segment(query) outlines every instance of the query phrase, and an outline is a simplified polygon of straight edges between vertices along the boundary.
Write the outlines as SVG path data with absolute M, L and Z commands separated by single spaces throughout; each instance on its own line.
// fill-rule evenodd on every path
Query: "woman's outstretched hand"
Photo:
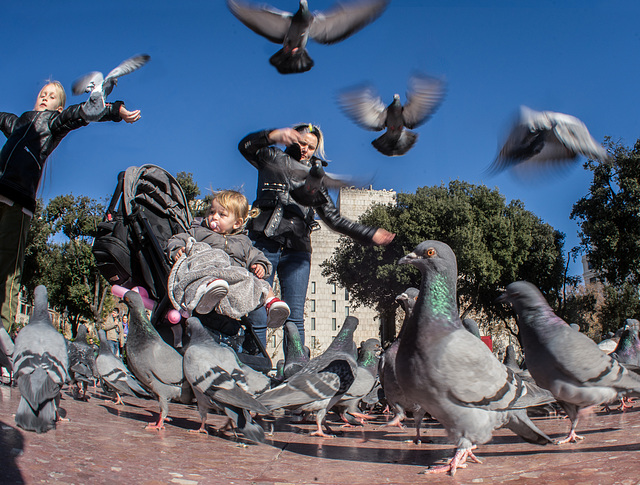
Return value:
M 372 241 L 375 245 L 384 246 L 388 245 L 394 238 L 396 234 L 381 228 L 378 228 L 376 232 L 375 232 L 373 236 Z

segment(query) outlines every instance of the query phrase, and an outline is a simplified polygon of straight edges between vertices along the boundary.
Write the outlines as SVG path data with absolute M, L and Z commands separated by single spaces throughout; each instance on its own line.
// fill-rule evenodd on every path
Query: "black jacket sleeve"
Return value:
M 13 131 L 15 124 L 19 117 L 12 113 L 0 112 L 0 129 L 8 139 Z
M 324 186 L 323 191 L 326 198 L 327 202 L 316 208 L 316 211 L 319 216 L 327 225 L 330 229 L 352 238 L 361 244 L 372 244 L 373 237 L 377 229 L 352 221 L 341 216 L 338 210 L 334 204 Z
M 263 167 L 265 163 L 275 158 L 275 150 L 269 149 L 272 144 L 268 138 L 269 133 L 274 130 L 264 130 L 258 132 L 252 133 L 244 137 L 240 142 L 238 146 L 239 150 L 246 160 L 250 162 L 255 168 L 259 169 Z

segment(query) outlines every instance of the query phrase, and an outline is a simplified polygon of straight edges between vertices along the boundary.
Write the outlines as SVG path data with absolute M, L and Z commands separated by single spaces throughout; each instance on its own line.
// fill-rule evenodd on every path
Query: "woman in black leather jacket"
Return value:
M 289 128 L 261 131 L 247 135 L 239 144 L 240 153 L 258 170 L 257 195 L 252 207 L 260 209 L 261 214 L 252 220 L 248 235 L 270 261 L 274 269 L 268 282 L 272 285 L 276 272 L 279 278 L 283 300 L 290 306 L 291 314 L 289 320 L 296 324 L 304 344 L 304 306 L 309 278 L 311 257 L 311 232 L 317 225 L 314 219 L 316 213 L 331 229 L 348 236 L 363 244 L 388 245 L 396 235 L 381 228 L 373 228 L 349 220 L 341 216 L 324 186 L 310 189 L 295 167 L 302 163 L 310 167 L 320 167 L 327 163 L 315 155 L 324 156 L 324 138 L 319 128 L 309 123 Z M 259 338 L 266 343 L 266 314 L 262 308 L 251 313 L 249 317 Z M 284 151 L 273 146 L 277 144 L 283 145 L 288 148 Z

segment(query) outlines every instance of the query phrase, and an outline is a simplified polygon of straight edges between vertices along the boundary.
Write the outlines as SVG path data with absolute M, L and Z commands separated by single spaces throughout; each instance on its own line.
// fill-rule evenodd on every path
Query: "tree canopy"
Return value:
M 346 237 L 342 238 L 333 256 L 323 264 L 323 274 L 330 281 L 348 289 L 355 304 L 372 305 L 382 314 L 394 307 L 394 298 L 408 287 L 419 285 L 420 276 L 416 268 L 397 264 L 398 259 L 410 252 L 422 241 L 430 239 L 440 240 L 450 245 L 457 257 L 459 275 L 458 288 L 460 307 L 463 316 L 472 310 L 483 312 L 491 317 L 511 315 L 509 308 L 493 303 L 505 285 L 517 280 L 527 280 L 539 287 L 551 301 L 558 301 L 563 282 L 564 264 L 563 249 L 564 235 L 525 209 L 523 203 L 516 200 L 506 204 L 505 199 L 497 190 L 460 181 L 453 181 L 447 186 L 420 187 L 415 194 L 398 193 L 396 206 L 374 206 L 360 220 L 365 224 L 384 228 L 398 234 L 388 247 L 365 247 Z

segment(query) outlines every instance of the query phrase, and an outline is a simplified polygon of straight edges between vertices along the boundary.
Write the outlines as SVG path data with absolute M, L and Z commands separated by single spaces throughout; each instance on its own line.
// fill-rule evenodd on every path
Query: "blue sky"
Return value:
M 372 175 L 374 188 L 407 192 L 457 179 L 499 188 L 508 200 L 519 199 L 535 214 L 567 235 L 566 249 L 578 244 L 577 224 L 568 218 L 574 203 L 588 191 L 590 177 L 579 162 L 565 174 L 526 184 L 507 173 L 491 177 L 483 173 L 494 158 L 511 119 L 520 105 L 570 114 L 582 119 L 598 142 L 608 135 L 632 146 L 640 133 L 637 55 L 640 50 L 637 2 L 616 0 L 550 1 L 393 0 L 381 18 L 344 42 L 328 46 L 310 42 L 308 48 L 316 66 L 306 74 L 280 76 L 267 60 L 279 47 L 252 32 L 230 14 L 223 0 L 138 2 L 115 0 L 99 5 L 73 0 L 26 0 L 22 2 L 4 2 L 0 22 L 2 84 L 0 110 L 19 113 L 32 109 L 37 92 L 48 77 L 61 81 L 67 89 L 68 105 L 86 99 L 70 95 L 72 81 L 92 69 L 106 72 L 133 54 L 148 53 L 152 60 L 139 71 L 122 78 L 109 99 L 123 99 L 130 109 L 142 109 L 142 118 L 137 124 L 94 124 L 70 134 L 51 155 L 41 194 L 45 200 L 67 192 L 102 199 L 113 192 L 117 173 L 132 165 L 155 163 L 171 172 L 190 171 L 201 188 L 242 188 L 251 202 L 255 194 L 256 172 L 237 152 L 237 142 L 248 132 L 311 121 L 321 126 L 326 136 L 326 151 L 334 173 Z M 408 78 L 416 70 L 447 80 L 447 97 L 429 122 L 418 128 L 418 144 L 403 157 L 386 158 L 369 144 L 378 134 L 361 129 L 346 118 L 335 104 L 335 94 L 341 89 L 365 82 L 373 83 L 387 104 L 396 92 L 404 99 Z M 277 9 L 296 11 L 298 0 L 269 0 Z M 309 0 L 311 10 L 327 10 L 335 0 Z M 582 272 L 579 263 L 571 265 L 571 274 Z

